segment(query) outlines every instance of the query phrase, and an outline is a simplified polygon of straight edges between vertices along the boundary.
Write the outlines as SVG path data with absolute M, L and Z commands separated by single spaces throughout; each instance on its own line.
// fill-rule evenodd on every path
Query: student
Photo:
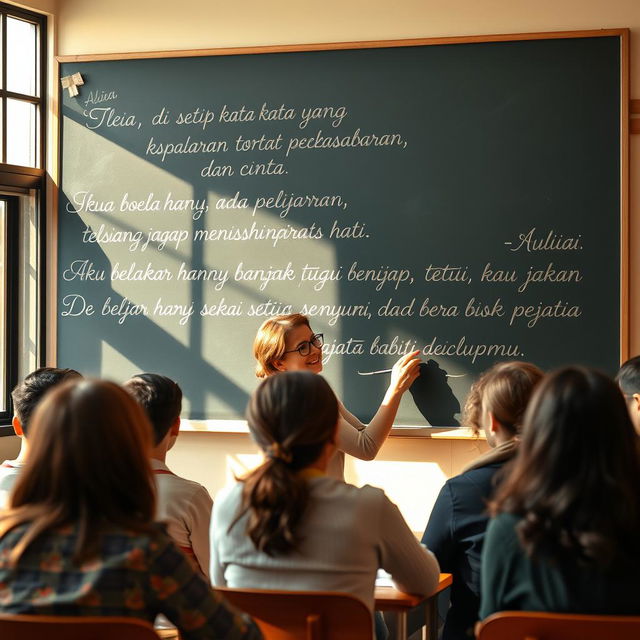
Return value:
M 420 362 L 415 351 L 400 358 L 393 367 L 390 383 L 382 403 L 369 425 L 363 424 L 339 402 L 339 419 L 336 450 L 328 465 L 327 474 L 338 479 L 344 479 L 344 453 L 365 460 L 373 460 L 390 432 L 403 394 L 419 375 Z M 256 377 L 263 378 L 284 371 L 308 371 L 319 374 L 322 370 L 322 356 L 323 334 L 313 334 L 307 317 L 298 313 L 273 317 L 265 321 L 258 330 L 253 346 L 254 356 L 257 360 Z
M 328 384 L 322 377 L 306 372 L 288 372 L 265 379 L 250 398 L 247 419 L 253 438 L 265 454 L 265 462 L 216 499 L 212 524 L 212 577 L 214 584 L 242 588 L 333 591 L 350 593 L 360 598 L 373 612 L 376 571 L 380 566 L 390 573 L 400 591 L 425 595 L 431 593 L 438 584 L 439 568 L 433 556 L 418 543 L 396 507 L 380 489 L 367 486 L 358 488 L 328 476 L 325 471 L 335 448 L 334 444 L 339 413 L 338 402 Z
M 35 408 L 45 394 L 55 386 L 69 379 L 81 377 L 80 373 L 72 369 L 64 368 L 41 367 L 27 375 L 22 382 L 17 385 L 12 392 L 14 415 L 12 423 L 15 434 L 21 438 L 21 447 L 18 457 L 14 460 L 5 460 L 0 467 L 0 508 L 4 508 L 8 502 L 9 495 L 21 471 L 27 457 L 29 448 L 28 435 L 30 419 Z
M 630 416 L 635 429 L 640 435 L 640 356 L 635 356 L 624 363 L 616 376 L 616 380 L 625 398 Z
M 478 458 L 459 475 L 448 480 L 442 488 L 431 513 L 422 541 L 436 555 L 442 571 L 453 574 L 451 593 L 451 605 L 447 613 L 443 633 L 443 640 L 461 640 L 472 638 L 480 603 L 480 571 L 481 553 L 488 520 L 487 503 L 493 492 L 503 466 L 515 456 L 518 442 L 517 438 L 527 404 L 535 387 L 544 375 L 535 365 L 524 362 L 506 362 L 497 364 L 483 374 L 473 385 L 465 409 L 466 422 L 476 433 L 483 427 L 491 450 Z
M 640 567 L 640 495 L 640 467 L 639 442 L 628 415 L 622 395 L 616 385 L 603 374 L 583 367 L 568 367 L 547 376 L 536 390 L 526 413 L 519 452 L 509 473 L 501 485 L 491 506 L 494 517 L 487 530 L 482 560 L 481 619 L 501 610 L 525 610 L 593 614 L 640 615 L 640 601 L 637 595 L 637 578 Z
M 70 381 L 54 390 L 39 406 L 33 419 L 30 455 L 11 498 L 10 509 L 0 516 L 0 613 L 94 616 L 127 616 L 151 621 L 162 612 L 178 627 L 184 640 L 200 640 L 216 638 L 248 639 L 260 637 L 255 627 L 233 614 L 171 541 L 162 525 L 154 524 L 155 494 L 149 459 L 151 448 L 151 430 L 144 412 L 126 392 L 113 383 L 98 381 Z
M 174 541 L 208 580 L 209 577 L 210 551 L 209 531 L 213 501 L 208 492 L 202 485 L 176 475 L 166 466 L 166 456 L 168 451 L 174 444 L 179 434 L 182 391 L 176 383 L 167 377 L 158 374 L 142 373 L 131 378 L 123 386 L 145 410 L 152 426 L 154 445 L 151 455 L 151 464 L 157 488 L 156 517 L 167 524 L 167 531 Z

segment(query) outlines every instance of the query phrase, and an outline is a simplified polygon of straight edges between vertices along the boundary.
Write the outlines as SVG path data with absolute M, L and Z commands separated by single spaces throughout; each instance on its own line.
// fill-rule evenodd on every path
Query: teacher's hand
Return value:
M 389 390 L 396 393 L 402 394 L 409 388 L 419 375 L 420 371 L 419 368 L 421 361 L 417 356 L 421 352 L 418 350 L 407 354 L 399 359 L 394 365 L 392 369 Z

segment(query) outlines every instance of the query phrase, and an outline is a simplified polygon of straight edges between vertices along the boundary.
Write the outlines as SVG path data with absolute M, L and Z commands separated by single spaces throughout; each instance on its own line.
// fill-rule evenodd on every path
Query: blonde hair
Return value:
M 253 353 L 257 362 L 255 371 L 256 377 L 264 378 L 279 372 L 273 363 L 284 356 L 286 349 L 286 336 L 293 329 L 304 324 L 310 328 L 309 319 L 304 315 L 295 312 L 295 314 L 281 315 L 266 320 L 259 328 L 253 343 Z

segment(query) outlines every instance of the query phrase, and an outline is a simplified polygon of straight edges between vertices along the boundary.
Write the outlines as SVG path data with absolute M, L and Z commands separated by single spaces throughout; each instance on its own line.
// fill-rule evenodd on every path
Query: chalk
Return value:
M 373 371 L 369 372 L 365 372 L 357 371 L 358 375 L 365 376 L 382 374 L 386 373 L 390 373 L 393 369 L 385 369 L 383 370 Z M 457 378 L 466 376 L 466 374 L 444 374 L 448 377 Z

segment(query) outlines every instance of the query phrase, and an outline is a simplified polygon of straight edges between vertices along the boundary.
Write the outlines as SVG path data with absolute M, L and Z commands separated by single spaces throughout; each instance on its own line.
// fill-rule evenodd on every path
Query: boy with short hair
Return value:
M 142 373 L 131 378 L 123 386 L 145 409 L 153 428 L 154 446 L 151 456 L 151 465 L 155 476 L 157 491 L 157 519 L 166 522 L 168 533 L 176 543 L 192 560 L 205 577 L 209 579 L 209 558 L 210 554 L 209 531 L 213 502 L 208 492 L 202 485 L 176 475 L 165 464 L 167 451 L 172 447 L 179 433 L 182 392 L 179 386 L 169 378 L 158 374 Z
M 12 391 L 14 414 L 12 425 L 15 432 L 21 439 L 21 447 L 17 459 L 4 461 L 0 467 L 0 508 L 5 508 L 8 504 L 9 495 L 24 465 L 28 452 L 28 432 L 30 419 L 38 403 L 50 389 L 71 378 L 82 377 L 80 373 L 73 369 L 65 368 L 43 367 L 37 369 L 26 376 Z
M 616 376 L 616 380 L 625 398 L 630 417 L 636 430 L 640 435 L 640 356 L 635 356 L 624 363 L 620 368 Z

